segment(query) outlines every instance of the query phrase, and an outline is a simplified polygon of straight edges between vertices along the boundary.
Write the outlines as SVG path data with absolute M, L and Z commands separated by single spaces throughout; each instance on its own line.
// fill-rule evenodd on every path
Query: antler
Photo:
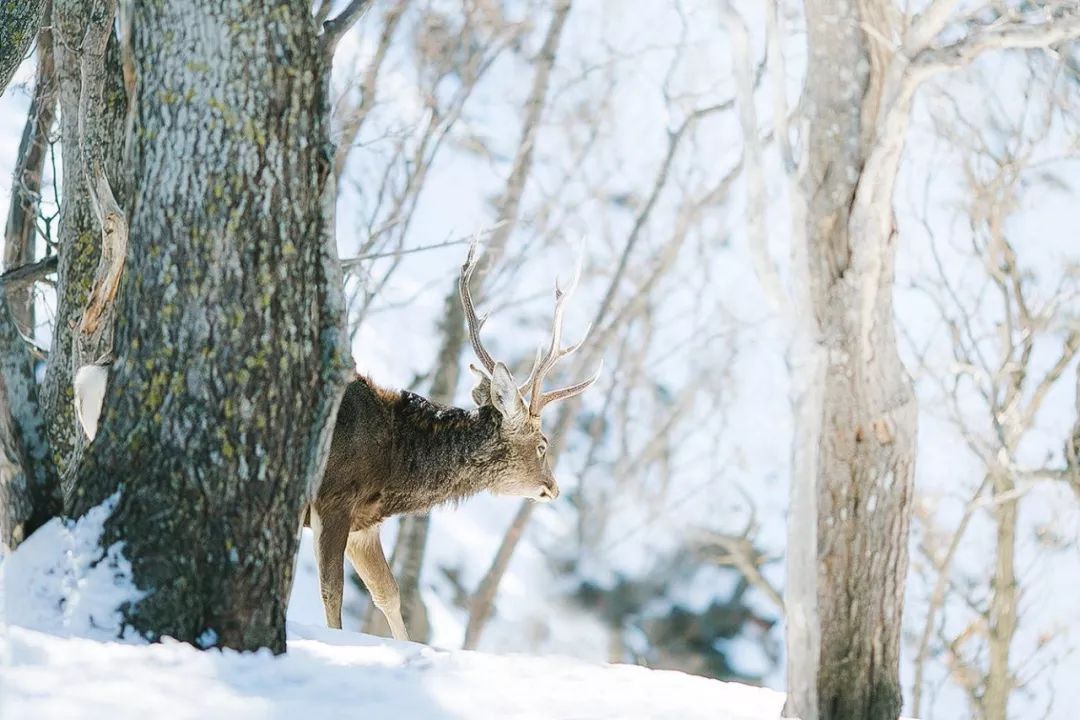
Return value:
M 467 323 L 471 342 L 475 352 L 489 378 L 495 367 L 495 362 L 483 346 L 479 336 L 480 331 L 487 318 L 486 314 L 483 318 L 477 318 L 469 286 L 472 274 L 477 264 L 476 253 L 477 243 L 475 239 L 470 245 L 466 261 L 463 265 L 459 282 L 459 292 Z
M 588 337 L 589 329 L 578 343 L 565 348 L 561 347 L 561 333 L 566 304 L 576 288 L 581 274 L 580 257 L 570 285 L 564 292 L 557 280 L 555 292 L 555 306 L 551 341 L 546 354 L 539 348 L 528 379 L 518 389 L 523 395 L 528 391 L 530 395 L 529 412 L 534 417 L 538 417 L 547 404 L 579 394 L 596 382 L 602 369 L 602 362 L 595 373 L 588 379 L 563 388 L 543 393 L 542 386 L 545 376 L 551 371 L 558 361 L 579 349 Z M 459 291 L 473 349 L 483 367 L 470 366 L 480 375 L 489 380 L 495 368 L 495 361 L 483 346 L 479 334 L 488 316 L 477 317 L 470 290 L 470 279 L 477 264 L 476 249 L 478 244 L 474 241 L 470 246 L 466 261 L 462 266 L 459 282 Z
M 581 261 L 579 257 L 572 280 L 568 288 L 564 291 L 556 280 L 554 316 L 551 341 L 546 354 L 542 356 L 539 350 L 528 380 L 523 388 L 531 386 L 529 411 L 532 416 L 538 417 L 545 406 L 551 402 L 571 397 L 579 394 L 596 382 L 602 369 L 602 362 L 595 373 L 588 379 L 563 388 L 547 392 L 542 391 L 543 380 L 559 360 L 578 350 L 587 338 L 591 327 L 587 328 L 581 340 L 575 344 L 565 348 L 561 348 L 561 339 L 562 325 L 566 304 L 576 288 L 580 277 L 581 269 Z

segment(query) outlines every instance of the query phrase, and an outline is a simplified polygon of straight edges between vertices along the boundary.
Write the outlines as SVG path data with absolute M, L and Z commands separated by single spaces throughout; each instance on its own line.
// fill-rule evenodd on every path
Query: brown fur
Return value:
M 510 420 L 491 401 L 472 411 L 438 405 L 412 392 L 387 390 L 360 375 L 347 388 L 339 410 L 324 477 L 304 520 L 315 530 L 321 589 L 328 625 L 339 628 L 343 577 L 343 555 L 346 551 L 379 608 L 386 614 L 396 637 L 405 635 L 398 607 L 397 589 L 378 540 L 379 522 L 393 515 L 425 512 L 440 504 L 460 501 L 483 490 L 550 501 L 559 493 L 545 454 L 537 450 L 547 444 L 537 418 Z M 520 402 L 522 416 L 527 416 L 523 401 L 514 389 L 512 402 Z

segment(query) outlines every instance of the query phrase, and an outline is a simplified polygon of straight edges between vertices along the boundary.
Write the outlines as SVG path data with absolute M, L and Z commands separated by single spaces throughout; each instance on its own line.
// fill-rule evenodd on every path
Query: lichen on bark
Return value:
M 346 370 L 340 280 L 323 190 L 330 165 L 324 61 L 307 2 L 188 1 L 136 4 L 132 10 L 134 71 L 137 79 L 127 213 L 130 236 L 118 307 L 113 366 L 99 433 L 79 463 L 71 509 L 81 514 L 118 489 L 122 492 L 101 542 L 124 541 L 136 583 L 147 595 L 124 611 L 127 622 L 152 639 L 168 635 L 194 643 L 210 630 L 219 646 L 284 651 L 284 620 L 301 511 L 321 473 Z

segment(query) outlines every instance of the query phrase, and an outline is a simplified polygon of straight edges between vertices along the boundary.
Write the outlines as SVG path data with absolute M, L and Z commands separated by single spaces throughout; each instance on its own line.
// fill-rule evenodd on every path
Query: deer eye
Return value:
M 537 446 L 537 455 L 542 458 L 545 454 L 547 449 L 547 445 L 542 443 Z

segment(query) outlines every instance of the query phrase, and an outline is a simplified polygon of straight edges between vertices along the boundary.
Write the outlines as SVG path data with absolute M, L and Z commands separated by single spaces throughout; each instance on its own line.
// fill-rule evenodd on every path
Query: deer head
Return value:
M 480 365 L 470 364 L 469 368 L 478 378 L 471 395 L 478 406 L 491 405 L 500 415 L 499 442 L 506 455 L 493 491 L 499 494 L 525 497 L 544 502 L 552 501 L 560 493 L 547 457 L 548 441 L 541 428 L 541 412 L 550 403 L 580 394 L 598 379 L 602 366 L 588 379 L 560 389 L 544 392 L 542 388 L 544 379 L 558 361 L 579 349 L 588 333 L 576 344 L 563 348 L 561 344 L 561 333 L 566 304 L 576 287 L 580 274 L 579 262 L 569 287 L 564 291 L 556 281 L 553 325 L 550 343 L 546 353 L 539 349 L 528 379 L 521 385 L 517 384 L 505 364 L 495 361 L 483 346 L 479 334 L 487 316 L 478 319 L 470 292 L 470 280 L 477 263 L 475 242 L 471 245 L 459 279 L 459 291 L 472 345 Z

